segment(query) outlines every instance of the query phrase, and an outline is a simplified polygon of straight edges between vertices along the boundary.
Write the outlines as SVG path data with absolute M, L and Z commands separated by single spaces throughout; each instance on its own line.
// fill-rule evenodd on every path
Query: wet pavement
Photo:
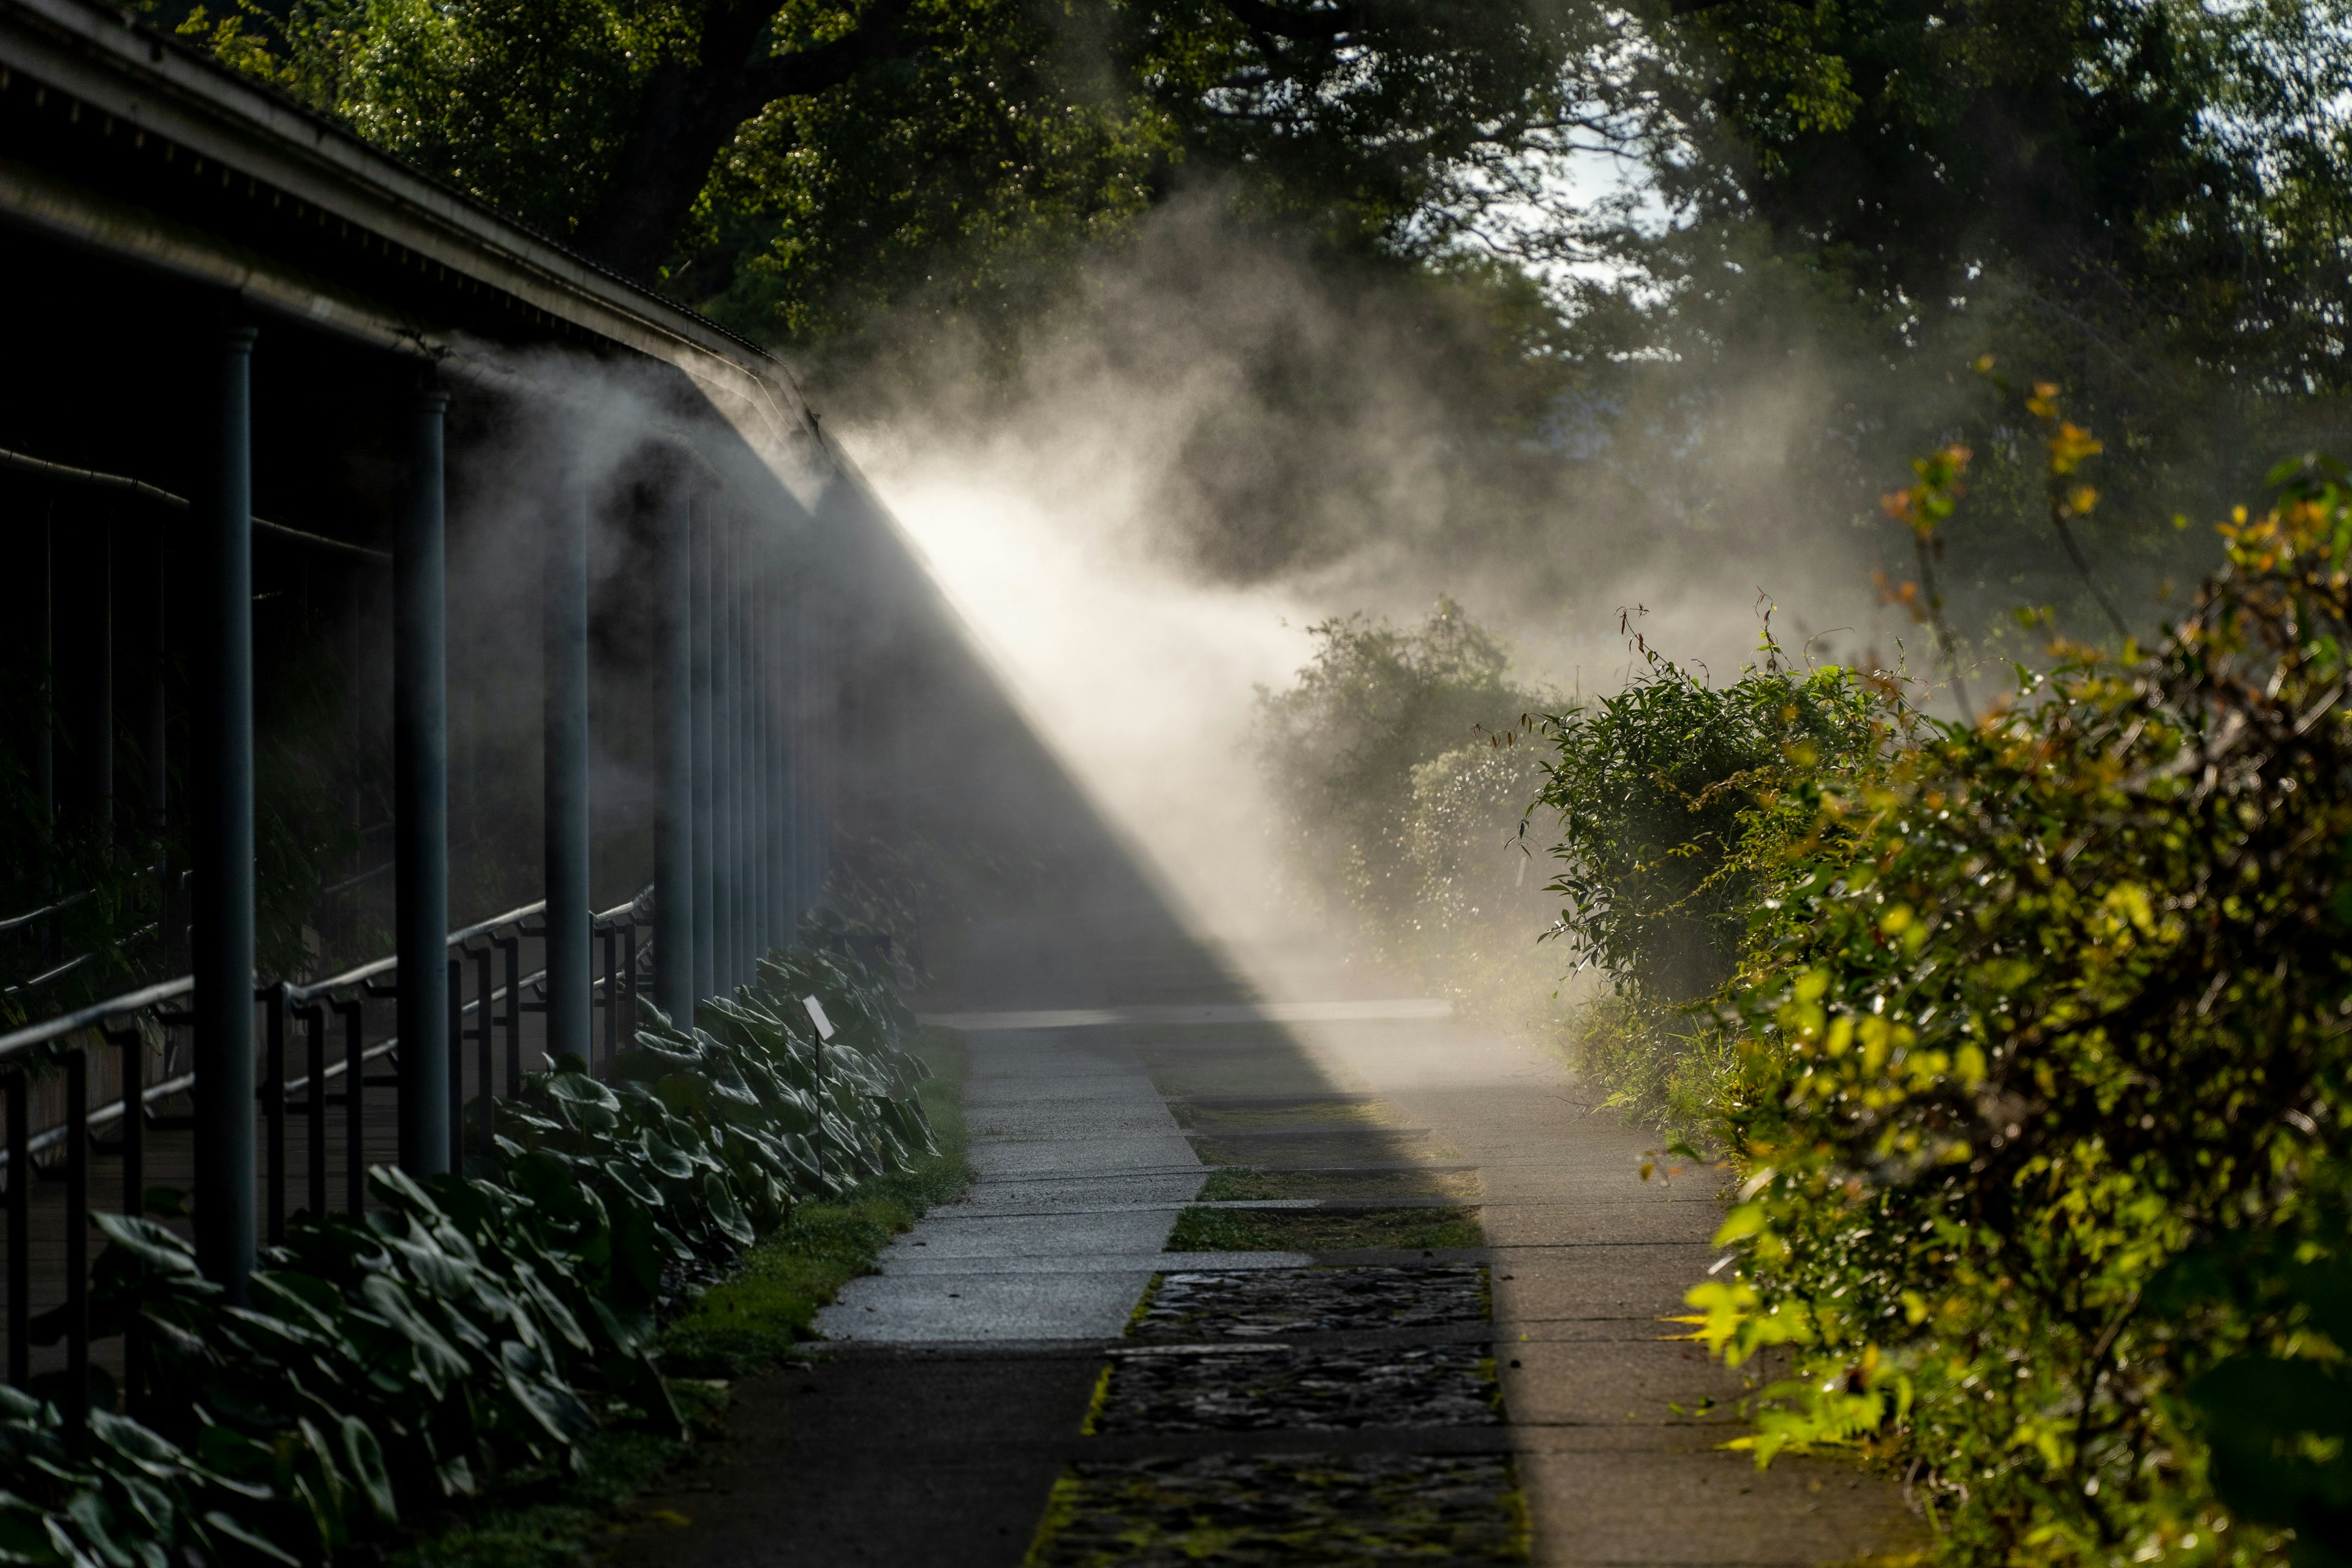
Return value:
M 1427 999 L 1365 994 L 1361 976 L 1294 975 L 1287 1002 L 1266 1005 L 1193 947 L 1065 934 L 1055 975 L 1015 994 L 959 997 L 952 1009 L 968 1042 L 974 1188 L 904 1235 L 819 1321 L 830 1342 L 818 1360 L 739 1384 L 729 1436 L 643 1505 L 611 1555 L 627 1564 L 868 1563 L 1108 1568 L 1111 1564 L 1380 1563 L 1614 1564 L 1652 1568 L 1851 1563 L 1916 1542 L 1893 1485 L 1845 1464 L 1783 1458 L 1765 1473 L 1722 1447 L 1745 1386 L 1664 1323 L 1707 1267 L 1721 1207 L 1711 1172 L 1641 1181 L 1649 1138 L 1591 1109 L 1556 1060 L 1450 1017 Z M 1168 1237 L 1205 1185 L 1219 1208 L 1360 1214 L 1374 1226 L 1410 1224 L 1422 1208 L 1467 1206 L 1485 1228 L 1483 1247 L 1168 1253 Z

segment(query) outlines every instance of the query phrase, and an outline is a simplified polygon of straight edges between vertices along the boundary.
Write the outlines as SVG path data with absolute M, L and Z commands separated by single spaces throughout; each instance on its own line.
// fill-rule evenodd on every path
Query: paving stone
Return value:
M 1457 1265 L 1418 1268 L 1374 1268 L 1167 1273 L 1160 1276 L 1129 1336 L 1146 1342 L 1225 1338 L 1261 1338 L 1286 1334 L 1483 1322 L 1489 1317 L 1485 1268 Z
M 1235 1565 L 1445 1561 L 1456 1563 L 1518 1563 L 1526 1558 L 1526 1529 L 1507 1455 L 1220 1456 L 1076 1465 L 1055 1489 L 1047 1532 L 1030 1560 L 1038 1568 L 1187 1568 L 1205 1561 Z
M 1300 1350 L 1275 1345 L 1142 1349 L 1123 1352 L 1115 1364 L 1094 1430 L 1105 1434 L 1497 1426 L 1503 1424 L 1491 1356 L 1483 1343 L 1351 1350 Z

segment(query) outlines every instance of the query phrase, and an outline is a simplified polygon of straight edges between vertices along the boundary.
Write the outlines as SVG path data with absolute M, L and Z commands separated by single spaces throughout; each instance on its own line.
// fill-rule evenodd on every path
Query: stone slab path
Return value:
M 1654 1158 L 1658 1140 L 1595 1107 L 1557 1060 L 1543 1052 L 1455 1021 L 1421 1026 L 1299 1026 L 1300 1046 L 1334 1073 L 1375 1087 L 1481 1171 L 1481 1216 L 1491 1253 L 1503 1391 L 1540 1563 L 1682 1568 L 1809 1564 L 1905 1556 L 1926 1543 L 1892 1483 L 1839 1461 L 1782 1458 L 1763 1472 L 1721 1445 L 1742 1429 L 1730 1407 L 1748 1385 L 1674 1336 L 1684 1294 L 1722 1254 L 1707 1245 L 1723 1215 L 1715 1173 L 1702 1168 L 1642 1179 L 1644 1163 L 1671 1173 L 1674 1162 Z
M 1530 1563 L 1631 1568 L 1795 1568 L 1907 1552 L 1919 1540 L 1891 1484 L 1839 1463 L 1783 1459 L 1765 1472 L 1722 1448 L 1744 1381 L 1670 1336 L 1683 1292 L 1706 1271 L 1720 1206 L 1711 1172 L 1641 1181 L 1648 1138 L 1592 1110 L 1557 1061 L 1457 1021 L 1426 999 L 1354 994 L 1325 974 L 1286 1001 L 1240 996 L 1193 952 L 1133 942 L 1090 968 L 1069 959 L 1091 937 L 1063 930 L 1052 984 L 964 1004 L 974 1187 L 906 1234 L 822 1316 L 824 1357 L 739 1385 L 730 1436 L 645 1505 L 612 1555 L 627 1564 L 886 1563 L 1077 1568 L 1188 1563 Z M 1484 1247 L 1169 1252 L 1178 1216 L 1335 1225 L 1384 1206 L 1397 1223 L 1474 1205 Z M 1211 1164 L 1236 1160 L 1282 1194 L 1197 1207 Z M 1360 1194 L 1417 1183 L 1421 1195 L 1385 1205 Z
M 968 1037 L 967 1119 L 975 1181 L 965 1201 L 936 1211 L 888 1247 L 878 1273 L 855 1282 L 818 1319 L 821 1331 L 843 1343 L 902 1345 L 1101 1341 L 1116 1337 L 1156 1270 L 1177 1213 L 1199 1190 L 1205 1171 L 1133 1054 L 1110 1030 L 1089 1028 L 974 1030 Z

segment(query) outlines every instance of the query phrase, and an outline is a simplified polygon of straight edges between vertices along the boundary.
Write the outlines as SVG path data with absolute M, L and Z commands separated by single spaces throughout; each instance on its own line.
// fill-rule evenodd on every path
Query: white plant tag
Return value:
M 821 1041 L 829 1041 L 835 1032 L 819 1000 L 813 995 L 807 995 L 803 998 L 803 1006 L 818 1032 Z

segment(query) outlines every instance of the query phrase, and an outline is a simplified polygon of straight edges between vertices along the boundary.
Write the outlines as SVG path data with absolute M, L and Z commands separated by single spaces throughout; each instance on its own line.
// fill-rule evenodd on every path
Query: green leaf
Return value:
M 143 1218 L 102 1212 L 92 1215 L 92 1222 L 113 1247 L 119 1247 L 159 1276 L 192 1284 L 204 1279 L 192 1246 L 181 1235 L 156 1222 Z M 212 1294 L 219 1288 L 206 1284 L 196 1288 Z
M 663 1206 L 664 1200 L 659 1191 L 650 1184 L 628 1161 L 613 1157 L 604 1162 L 601 1169 L 630 1197 L 647 1210 Z
M 342 1469 L 357 1485 L 373 1515 L 381 1523 L 388 1525 L 397 1523 L 397 1501 L 380 1443 L 370 1426 L 359 1415 L 346 1414 L 341 1418 L 336 1434 Z
M 640 1145 L 646 1164 L 662 1176 L 674 1181 L 685 1181 L 693 1177 L 696 1163 L 650 1128 L 641 1133 Z
M 614 1091 L 597 1079 L 582 1073 L 554 1073 L 545 1080 L 547 1091 L 552 1099 L 576 1106 L 588 1106 L 617 1111 L 621 1104 Z
M 537 1352 L 519 1341 L 508 1341 L 499 1346 L 499 1361 L 509 1392 L 549 1435 L 568 1445 L 578 1442 L 595 1430 L 595 1418 L 578 1396 L 557 1378 Z
M 741 1247 L 751 1247 L 757 1238 L 752 1227 L 743 1215 L 724 1177 L 716 1171 L 705 1174 L 702 1185 L 702 1196 L 715 1225 L 730 1239 Z
M 452 1384 L 467 1376 L 467 1363 L 457 1349 L 416 1310 L 407 1293 L 397 1281 L 383 1276 L 372 1276 L 361 1287 L 362 1300 L 375 1317 L 404 1338 L 413 1352 L 415 1374 L 436 1399 L 442 1397 Z

